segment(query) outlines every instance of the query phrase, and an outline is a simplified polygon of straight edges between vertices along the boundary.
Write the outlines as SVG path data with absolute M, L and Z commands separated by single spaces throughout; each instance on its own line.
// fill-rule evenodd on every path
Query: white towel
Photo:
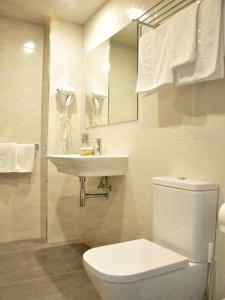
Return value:
M 34 167 L 35 149 L 35 145 L 33 144 L 17 144 L 17 172 L 20 173 L 30 173 L 32 172 Z
M 193 63 L 196 59 L 197 53 L 197 45 L 196 41 L 197 35 L 197 28 L 198 14 L 199 2 L 197 2 L 183 9 L 172 17 L 168 22 L 168 25 L 171 26 L 172 49 L 171 52 L 171 67 L 174 68 L 187 64 Z
M 17 156 L 16 143 L 0 143 L 0 173 L 4 173 L 17 172 Z
M 176 81 L 177 85 L 181 85 L 193 83 L 195 82 L 206 81 L 217 79 L 224 77 L 224 51 L 221 32 L 222 28 L 221 24 L 222 6 L 222 0 L 205 0 L 200 3 L 199 12 L 198 24 L 197 45 L 197 57 L 196 61 L 188 65 L 183 66 L 177 69 L 176 74 Z
M 153 91 L 158 88 L 165 85 L 173 83 L 174 79 L 173 72 L 170 66 L 171 48 L 171 33 L 170 28 L 167 24 L 163 24 L 158 28 L 151 31 L 140 38 L 139 43 L 139 54 L 138 77 L 136 91 L 140 93 L 141 92 L 148 92 Z

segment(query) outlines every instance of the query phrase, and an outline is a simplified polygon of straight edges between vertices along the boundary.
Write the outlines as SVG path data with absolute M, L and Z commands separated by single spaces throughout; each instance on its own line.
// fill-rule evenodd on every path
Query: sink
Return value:
M 79 155 L 69 154 L 62 155 L 55 154 L 53 155 L 47 155 L 47 158 L 56 166 L 58 171 L 76 176 L 117 176 L 126 175 L 127 167 L 128 157 L 122 156 L 112 156 L 108 155 L 98 156 L 93 155 L 89 156 L 83 156 Z

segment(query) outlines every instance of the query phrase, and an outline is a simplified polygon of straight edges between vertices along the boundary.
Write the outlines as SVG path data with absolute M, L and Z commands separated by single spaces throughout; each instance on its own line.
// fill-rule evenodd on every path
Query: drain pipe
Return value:
M 84 176 L 78 178 L 80 178 L 80 207 L 85 207 L 85 197 L 86 199 L 85 192 L 85 187 L 86 177 L 82 177 Z
M 86 199 L 93 198 L 104 198 L 108 199 L 109 197 L 109 191 L 111 190 L 111 186 L 109 185 L 108 184 L 108 178 L 106 177 L 107 186 L 102 185 L 102 178 L 99 186 L 98 186 L 99 188 L 108 187 L 108 190 L 105 191 L 100 193 L 86 193 L 86 177 L 84 176 L 80 176 L 80 207 L 85 207 L 86 201 Z

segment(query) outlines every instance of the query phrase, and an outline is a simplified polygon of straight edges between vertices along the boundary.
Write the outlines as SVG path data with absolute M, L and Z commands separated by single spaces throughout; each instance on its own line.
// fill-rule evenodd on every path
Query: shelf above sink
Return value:
M 89 156 L 85 156 L 70 154 L 56 154 L 52 155 L 50 154 L 46 157 L 57 167 L 57 171 L 80 177 L 83 176 L 117 176 L 126 175 L 127 169 L 128 157 L 122 156 L 113 156 L 107 155 L 97 156 L 93 155 Z

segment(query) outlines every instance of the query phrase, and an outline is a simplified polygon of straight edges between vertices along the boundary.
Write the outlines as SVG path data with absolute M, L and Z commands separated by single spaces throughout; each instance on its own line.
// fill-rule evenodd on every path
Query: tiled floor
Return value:
M 88 248 L 83 244 L 49 246 L 44 242 L 37 240 L 33 241 L 23 241 L 12 243 L 0 244 L 0 300 L 99 300 L 100 298 L 86 275 L 82 265 L 82 255 Z

